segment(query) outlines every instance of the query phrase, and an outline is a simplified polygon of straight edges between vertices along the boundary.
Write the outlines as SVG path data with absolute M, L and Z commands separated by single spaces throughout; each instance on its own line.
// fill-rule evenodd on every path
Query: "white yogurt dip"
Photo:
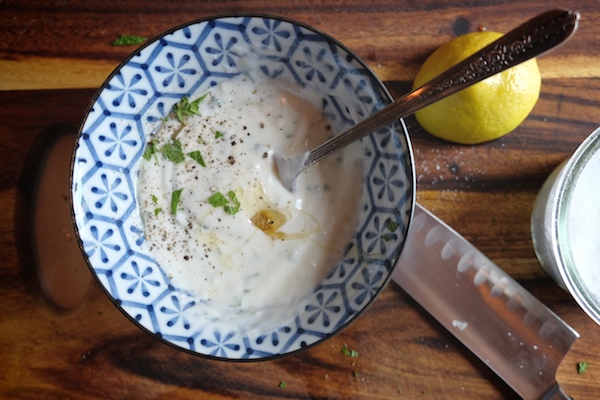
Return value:
M 531 223 L 532 236 L 536 253 L 543 267 L 564 289 L 568 290 L 579 304 L 596 322 L 600 324 L 600 269 L 597 264 L 600 257 L 600 186 L 597 181 L 600 174 L 600 128 L 591 134 L 580 146 L 569 160 L 560 165 L 547 180 L 537 197 Z
M 152 255 L 177 289 L 191 293 L 201 299 L 201 312 L 214 319 L 244 321 L 250 329 L 267 329 L 269 324 L 279 324 L 284 315 L 296 315 L 299 310 L 289 307 L 310 294 L 340 259 L 342 250 L 356 230 L 363 175 L 358 146 L 352 145 L 304 172 L 298 179 L 295 193 L 289 193 L 274 175 L 272 157 L 274 150 L 289 155 L 312 148 L 333 134 L 318 105 L 320 100 L 308 91 L 296 95 L 286 88 L 267 82 L 254 82 L 245 74 L 211 88 L 199 105 L 199 115 L 188 116 L 183 125 L 175 118 L 168 119 L 150 142 L 156 152 L 139 165 L 138 198 L 148 247 Z M 257 326 L 251 322 L 257 315 L 264 322 Z
M 573 264 L 577 266 L 581 281 L 585 282 L 596 302 L 600 305 L 600 269 L 598 263 L 600 259 L 600 186 L 599 182 L 600 172 L 600 153 L 597 149 L 594 154 L 589 155 L 578 176 L 574 179 L 572 192 L 567 209 L 566 237 L 569 243 L 570 254 Z

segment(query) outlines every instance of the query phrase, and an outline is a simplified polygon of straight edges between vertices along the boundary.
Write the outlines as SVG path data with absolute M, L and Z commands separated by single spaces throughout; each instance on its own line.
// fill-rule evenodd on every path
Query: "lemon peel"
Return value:
M 536 59 L 531 59 L 467 88 L 414 113 L 420 125 L 431 134 L 448 141 L 463 144 L 477 144 L 497 139 L 513 131 L 530 113 L 538 100 L 541 88 L 541 77 Z M 500 37 L 502 33 L 487 31 L 469 33 L 455 38 L 444 44 L 431 54 L 422 66 L 413 82 L 413 88 L 417 88 Z

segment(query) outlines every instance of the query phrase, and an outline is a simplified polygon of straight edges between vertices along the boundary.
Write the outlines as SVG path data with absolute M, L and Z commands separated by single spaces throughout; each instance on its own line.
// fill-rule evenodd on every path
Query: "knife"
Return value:
M 555 376 L 559 365 L 579 334 L 453 229 L 417 203 L 406 244 L 392 275 L 393 280 L 524 399 L 571 399 L 560 389 Z

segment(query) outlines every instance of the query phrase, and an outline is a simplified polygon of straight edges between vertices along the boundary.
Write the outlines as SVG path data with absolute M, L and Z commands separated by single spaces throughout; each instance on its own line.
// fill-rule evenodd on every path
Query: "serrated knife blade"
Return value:
M 579 334 L 459 234 L 417 203 L 406 244 L 392 275 L 392 279 L 515 391 L 523 399 L 569 399 L 558 385 L 555 375 L 559 365 Z

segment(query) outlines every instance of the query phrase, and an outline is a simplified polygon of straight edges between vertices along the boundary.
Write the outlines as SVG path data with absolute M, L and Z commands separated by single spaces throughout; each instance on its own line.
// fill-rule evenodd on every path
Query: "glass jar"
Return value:
M 536 255 L 545 270 L 561 287 L 569 292 L 580 306 L 596 323 L 600 324 L 600 127 L 584 140 L 571 157 L 556 168 L 543 185 L 536 199 L 531 219 L 531 232 Z

